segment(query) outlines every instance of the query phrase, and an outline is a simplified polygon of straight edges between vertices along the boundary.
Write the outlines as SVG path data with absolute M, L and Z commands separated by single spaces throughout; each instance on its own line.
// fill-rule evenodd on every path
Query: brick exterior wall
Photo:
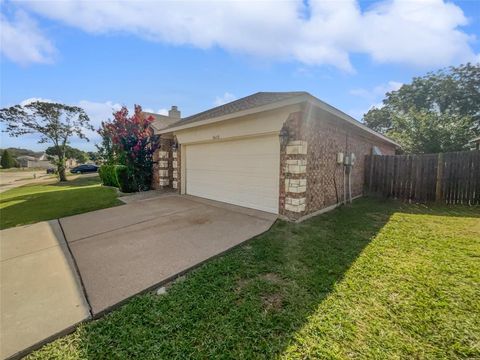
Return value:
M 289 141 L 280 147 L 279 214 L 293 220 L 297 219 L 343 201 L 344 182 L 343 177 L 344 166 L 337 163 L 337 155 L 340 151 L 345 155 L 354 153 L 357 158 L 352 170 L 352 198 L 363 193 L 365 155 L 370 154 L 373 146 L 377 146 L 384 154 L 394 154 L 396 150 L 393 146 L 321 109 L 310 111 L 291 113 L 282 127 L 288 134 Z M 155 154 L 154 158 L 155 162 L 152 189 L 169 189 L 181 192 L 181 145 L 175 151 L 173 144 L 177 141 L 172 136 L 160 139 L 160 147 Z
M 159 147 L 155 152 L 153 157 L 154 163 L 153 168 L 152 185 L 152 189 L 166 189 L 179 190 L 180 188 L 178 179 L 180 170 L 179 164 L 180 156 L 179 158 L 180 149 L 175 150 L 173 146 L 175 139 L 171 137 L 166 137 L 162 138 L 160 135 L 159 143 Z M 173 166 L 178 165 L 178 170 Z
M 296 219 L 343 201 L 343 193 L 344 187 L 343 174 L 344 166 L 337 163 L 337 153 L 342 152 L 346 155 L 354 152 L 356 160 L 351 173 L 352 185 L 352 198 L 363 193 L 364 173 L 364 161 L 365 155 L 370 154 L 373 146 L 377 146 L 385 154 L 395 154 L 394 146 L 384 142 L 360 129 L 337 118 L 333 115 L 320 109 L 316 109 L 306 118 L 304 113 L 295 113 L 290 116 L 284 125 L 289 134 L 289 143 L 304 142 L 307 148 L 306 156 L 287 154 L 288 145 L 282 147 L 280 157 L 281 161 L 280 178 L 280 214 L 292 219 Z M 306 178 L 306 193 L 292 193 L 285 190 L 285 180 Z M 287 174 L 288 159 L 306 159 L 306 174 Z M 305 207 L 299 206 L 295 208 L 288 206 L 288 198 L 296 199 L 305 197 Z M 348 189 L 348 180 L 346 184 Z

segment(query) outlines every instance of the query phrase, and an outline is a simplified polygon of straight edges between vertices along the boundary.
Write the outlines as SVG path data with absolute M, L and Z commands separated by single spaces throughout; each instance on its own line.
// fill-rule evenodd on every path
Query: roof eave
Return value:
M 381 139 L 386 142 L 390 143 L 398 148 L 401 148 L 401 145 L 389 138 L 383 135 L 368 127 L 359 121 L 355 119 L 349 115 L 338 109 L 330 105 L 315 97 L 310 95 L 309 103 L 312 103 L 320 108 L 337 116 L 341 118 L 351 124 Z
M 159 134 L 168 133 L 183 130 L 200 126 L 212 124 L 235 118 L 249 115 L 265 111 L 276 109 L 280 107 L 288 106 L 307 101 L 309 97 L 305 94 L 301 95 L 284 100 L 265 105 L 260 106 L 245 110 L 240 111 L 225 115 L 221 116 L 193 122 L 183 125 L 181 124 L 182 120 L 176 122 L 180 125 L 163 129 L 157 132 Z
M 239 117 L 253 114 L 265 111 L 276 109 L 280 107 L 298 104 L 304 102 L 308 102 L 320 108 L 341 118 L 351 124 L 377 137 L 384 141 L 393 145 L 398 148 L 401 148 L 401 145 L 381 134 L 369 128 L 368 127 L 342 111 L 324 102 L 310 94 L 306 93 L 292 98 L 253 108 L 237 112 L 222 116 L 197 121 L 183 125 L 181 124 L 182 120 L 178 121 L 178 125 L 160 130 L 156 133 L 161 134 L 171 133 L 192 128 L 216 123 Z

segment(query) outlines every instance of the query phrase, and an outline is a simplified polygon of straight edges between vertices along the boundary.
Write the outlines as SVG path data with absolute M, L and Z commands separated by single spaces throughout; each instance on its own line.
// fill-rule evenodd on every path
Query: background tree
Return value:
M 9 151 L 5 149 L 2 154 L 1 163 L 2 168 L 5 169 L 15 167 L 15 162 L 16 162 L 11 155 Z
M 78 107 L 55 103 L 36 101 L 23 106 L 17 105 L 7 108 L 0 109 L 0 121 L 7 124 L 6 132 L 11 136 L 17 137 L 27 134 L 39 134 L 40 138 L 39 143 L 44 143 L 51 142 L 57 150 L 58 159 L 57 166 L 60 181 L 66 181 L 65 166 L 65 153 L 68 142 L 72 136 L 76 136 L 82 139 L 88 140 L 85 135 L 85 131 L 93 129 L 88 117 L 82 108 Z
M 86 153 L 88 154 L 87 155 L 89 160 L 94 162 L 95 164 L 99 164 L 101 160 L 101 157 L 99 153 L 98 152 L 90 151 Z
M 387 93 L 383 103 L 383 107 L 371 109 L 363 118 L 366 125 L 398 141 L 402 146 L 404 151 L 410 153 L 422 153 L 456 151 L 464 150 L 467 146 L 469 140 L 480 134 L 480 64 L 466 64 L 429 73 L 422 77 L 414 78 L 411 83 L 403 85 L 399 90 Z
M 83 163 L 87 162 L 89 158 L 88 157 L 87 153 L 81 150 L 66 145 L 65 148 L 65 159 L 74 159 L 79 163 Z M 57 160 L 59 155 L 58 153 L 60 149 L 54 146 L 53 146 L 46 149 L 45 152 L 50 158 L 50 160 L 55 161 Z
M 27 149 L 10 147 L 5 149 L 0 149 L 0 152 L 3 152 L 4 150 L 8 150 L 14 159 L 15 159 L 20 156 L 25 156 L 40 157 L 43 153 L 43 151 L 37 152 Z
M 110 122 L 103 122 L 102 120 L 101 126 L 97 131 L 100 135 L 102 139 L 101 143 L 95 145 L 98 150 L 98 154 L 101 160 L 104 164 L 109 165 L 119 164 L 125 161 L 120 161 L 119 156 L 121 150 L 113 142 L 113 135 L 111 132 L 111 127 L 109 126 Z
M 154 119 L 152 116 L 146 117 L 140 106 L 135 105 L 134 115 L 130 116 L 127 108 L 125 107 L 118 111 L 113 113 L 114 119 L 108 122 L 103 122 L 99 132 L 103 140 L 101 145 L 107 145 L 104 149 L 109 150 L 110 153 L 106 152 L 107 156 L 111 156 L 113 161 L 118 164 L 127 165 L 129 180 L 131 182 L 130 187 L 139 191 L 148 190 L 151 186 L 153 162 L 153 153 L 158 148 L 157 140 L 150 125 Z

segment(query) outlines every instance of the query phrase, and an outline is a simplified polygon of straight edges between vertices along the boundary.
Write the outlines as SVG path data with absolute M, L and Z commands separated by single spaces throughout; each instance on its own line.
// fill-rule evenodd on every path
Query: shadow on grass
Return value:
M 99 320 L 82 325 L 73 334 L 48 345 L 32 355 L 32 358 L 129 359 L 243 359 L 276 358 L 282 355 L 293 341 L 303 341 L 295 338 L 321 306 L 325 304 L 352 265 L 390 219 L 392 214 L 400 212 L 448 216 L 477 216 L 476 212 L 467 207 L 432 207 L 406 205 L 400 202 L 360 199 L 353 204 L 297 224 L 278 221 L 271 230 L 222 257 L 212 260 L 173 284 L 165 295 L 146 294 L 136 297 L 125 305 Z M 351 336 L 352 329 L 334 329 L 327 327 L 328 331 L 337 331 L 336 337 Z M 326 357 L 334 358 L 341 357 L 341 351 Z M 323 339 L 329 341 L 331 334 L 325 333 Z M 303 346 L 311 346 L 306 338 Z M 382 343 L 374 345 L 383 349 Z M 334 312 L 333 317 L 343 316 Z M 386 359 L 388 353 L 382 353 Z
M 55 354 L 65 358 L 73 357 L 91 359 L 113 358 L 172 359 L 226 358 L 237 359 L 272 358 L 282 353 L 292 340 L 294 335 L 331 292 L 363 250 L 389 220 L 390 216 L 402 206 L 398 203 L 361 200 L 354 204 L 314 218 L 299 224 L 278 221 L 271 230 L 224 256 L 211 261 L 190 273 L 184 281 L 177 281 L 164 296 L 149 294 L 138 296 L 124 306 L 99 320 L 83 325 L 73 334 L 45 347 L 40 351 L 34 354 L 33 358 L 48 358 Z
M 81 179 L 77 179 L 63 183 L 31 185 L 14 189 L 9 192 L 4 193 L 0 200 L 1 215 L 0 220 L 0 229 L 54 219 L 122 204 L 118 199 L 114 189 L 97 186 L 99 179 L 91 178 L 85 178 Z

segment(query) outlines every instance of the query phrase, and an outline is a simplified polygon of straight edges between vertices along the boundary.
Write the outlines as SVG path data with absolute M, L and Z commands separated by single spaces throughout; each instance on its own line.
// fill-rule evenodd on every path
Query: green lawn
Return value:
M 43 221 L 90 211 L 117 205 L 121 203 L 117 198 L 116 192 L 113 188 L 102 187 L 98 177 L 80 177 L 64 183 L 40 184 L 27 185 L 9 190 L 0 194 L 0 229 Z
M 480 358 L 480 209 L 464 207 L 430 207 L 409 205 L 371 199 L 360 199 L 353 204 L 298 224 L 278 221 L 271 230 L 224 256 L 210 261 L 171 286 L 166 295 L 147 294 L 138 296 L 122 307 L 99 320 L 81 325 L 74 333 L 45 346 L 31 355 L 31 359 L 248 359 L 270 358 L 327 359 L 447 359 Z

